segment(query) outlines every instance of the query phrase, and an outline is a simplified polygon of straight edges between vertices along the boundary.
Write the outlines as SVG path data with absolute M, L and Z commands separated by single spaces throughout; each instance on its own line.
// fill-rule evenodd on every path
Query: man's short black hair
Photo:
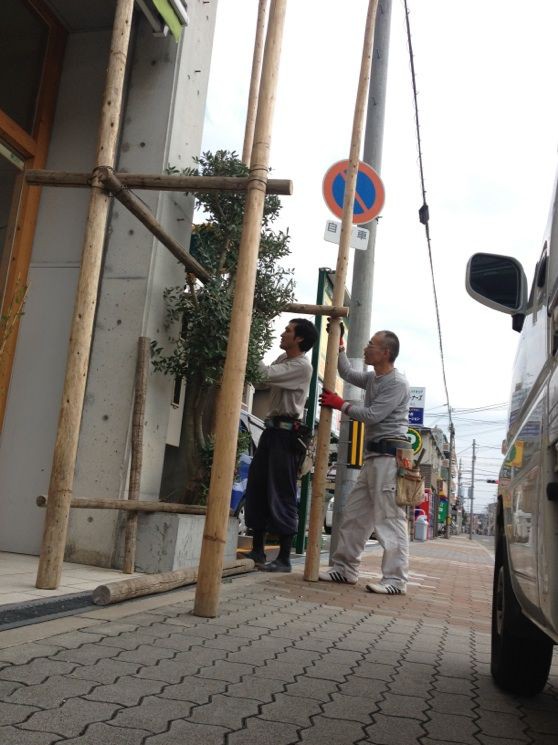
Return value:
M 383 330 L 379 332 L 383 335 L 383 342 L 385 346 L 389 352 L 389 358 L 390 362 L 394 362 L 399 354 L 400 349 L 400 345 L 399 340 L 396 334 L 388 330 Z
M 306 319 L 300 318 L 291 319 L 290 323 L 294 325 L 295 329 L 295 336 L 301 338 L 299 345 L 301 351 L 305 352 L 310 350 L 318 338 L 318 333 L 314 324 Z

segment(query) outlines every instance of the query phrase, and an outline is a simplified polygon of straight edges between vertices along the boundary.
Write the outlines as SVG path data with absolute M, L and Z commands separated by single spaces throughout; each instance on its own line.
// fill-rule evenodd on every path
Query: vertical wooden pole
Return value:
M 335 306 L 343 304 L 349 256 L 349 249 L 355 193 L 370 76 L 375 22 L 378 0 L 369 0 L 365 30 L 360 74 L 355 107 L 348 169 L 346 178 L 342 224 L 332 304 Z M 308 581 L 318 581 L 321 534 L 332 417 L 331 408 L 322 407 L 320 412 L 309 524 L 309 531 L 304 574 L 304 579 Z M 335 389 L 340 331 L 340 318 L 331 318 L 323 386 L 330 391 Z
M 244 383 L 262 219 L 269 167 L 270 142 L 285 13 L 287 0 L 272 0 L 264 54 L 258 109 L 244 219 L 226 359 L 219 401 L 215 440 L 215 450 L 208 497 L 208 502 L 195 599 L 194 614 L 205 617 L 217 616 L 231 493 L 235 463 L 242 392 Z
M 135 379 L 134 402 L 132 424 L 131 455 L 128 500 L 138 500 L 140 495 L 140 487 L 142 463 L 145 407 L 149 367 L 150 339 L 146 337 L 139 337 L 137 356 Z M 123 573 L 133 573 L 135 566 L 136 540 L 137 534 L 138 512 L 134 511 L 127 514 L 126 519 L 123 568 Z
M 255 123 L 256 119 L 264 44 L 265 23 L 266 19 L 268 0 L 259 0 L 252 66 L 247 111 L 242 159 L 243 163 L 249 167 L 253 144 Z
M 60 580 L 72 494 L 75 465 L 96 306 L 110 197 L 102 191 L 102 184 L 94 176 L 92 183 L 79 278 L 71 330 L 66 371 L 50 480 L 48 500 L 36 586 L 43 589 L 56 589 Z M 114 167 L 122 104 L 122 97 L 134 4 L 134 0 L 117 0 L 105 90 L 103 99 L 96 157 L 96 166 L 104 165 Z

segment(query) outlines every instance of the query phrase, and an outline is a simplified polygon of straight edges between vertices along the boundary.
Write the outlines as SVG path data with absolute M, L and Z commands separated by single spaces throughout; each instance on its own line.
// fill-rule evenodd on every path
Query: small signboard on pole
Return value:
M 366 250 L 368 246 L 368 242 L 370 231 L 359 226 L 353 226 L 351 231 L 350 244 L 351 248 L 359 250 Z M 341 226 L 341 222 L 333 220 L 327 220 L 324 233 L 324 240 L 337 244 L 340 242 Z
M 410 390 L 409 419 L 409 424 L 414 425 L 424 425 L 425 387 L 411 387 Z

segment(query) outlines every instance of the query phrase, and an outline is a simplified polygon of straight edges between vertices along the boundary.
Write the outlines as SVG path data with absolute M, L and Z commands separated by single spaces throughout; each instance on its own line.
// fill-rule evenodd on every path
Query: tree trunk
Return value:
M 201 380 L 194 378 L 187 381 L 184 408 L 179 447 L 167 446 L 161 487 L 160 498 L 164 501 L 188 504 L 199 504 L 203 502 L 204 491 L 203 484 L 206 477 L 202 455 L 203 440 L 200 440 L 200 418 L 206 403 L 207 394 L 206 389 Z M 204 391 L 203 395 L 199 392 Z

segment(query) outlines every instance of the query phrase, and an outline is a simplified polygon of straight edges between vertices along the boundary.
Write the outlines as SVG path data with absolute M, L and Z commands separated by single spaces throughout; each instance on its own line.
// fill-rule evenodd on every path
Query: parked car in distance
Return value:
M 333 497 L 329 499 L 327 504 L 324 519 L 324 532 L 327 534 L 331 534 L 332 530 L 333 519 L 334 501 L 335 501 Z M 371 541 L 376 539 L 375 531 L 372 532 L 369 538 Z

